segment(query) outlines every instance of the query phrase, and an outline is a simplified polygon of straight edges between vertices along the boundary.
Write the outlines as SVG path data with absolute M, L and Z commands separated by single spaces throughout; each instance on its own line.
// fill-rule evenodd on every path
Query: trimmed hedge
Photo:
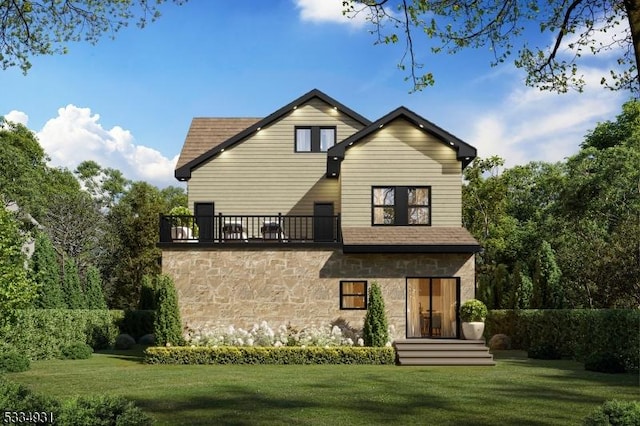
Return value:
M 63 349 L 75 345 L 81 345 L 86 344 L 95 350 L 104 349 L 113 347 L 116 337 L 121 333 L 131 334 L 136 338 L 153 332 L 154 311 L 93 310 L 43 309 L 16 310 L 16 324 L 8 330 L 0 330 L 0 342 L 26 355 L 30 360 L 53 359 L 64 358 Z
M 391 347 L 295 347 L 150 347 L 145 350 L 144 362 L 148 364 L 274 364 L 278 365 L 291 364 L 367 364 L 372 365 L 395 364 L 395 350 Z
M 558 310 L 491 310 L 486 321 L 485 336 L 491 336 L 495 334 L 505 334 L 511 337 L 512 348 L 527 350 L 543 347 L 550 347 L 562 357 L 573 359 L 583 362 L 591 355 L 597 353 L 609 353 L 619 358 L 624 365 L 626 371 L 634 372 L 639 370 L 640 336 L 640 310 L 590 310 L 584 309 L 570 310 L 566 309 Z

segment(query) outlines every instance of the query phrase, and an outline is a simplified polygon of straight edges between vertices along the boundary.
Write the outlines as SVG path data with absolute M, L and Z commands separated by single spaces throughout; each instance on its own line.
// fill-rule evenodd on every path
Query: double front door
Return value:
M 460 292 L 460 282 L 458 278 L 407 278 L 407 338 L 458 338 L 458 311 Z

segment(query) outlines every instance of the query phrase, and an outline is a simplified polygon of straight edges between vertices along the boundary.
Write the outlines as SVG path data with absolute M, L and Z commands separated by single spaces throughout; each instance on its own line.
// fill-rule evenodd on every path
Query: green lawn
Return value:
M 30 371 L 7 375 L 10 379 L 26 385 L 36 391 L 61 398 L 77 395 L 104 393 L 119 394 L 133 400 L 161 424 L 172 425 L 222 424 L 235 425 L 359 425 L 381 424 L 462 425 L 563 425 L 579 424 L 585 415 L 607 399 L 640 399 L 638 375 L 611 375 L 584 371 L 582 364 L 570 361 L 548 361 L 528 360 L 523 352 L 510 351 L 497 354 L 498 365 L 494 367 L 308 366 L 145 366 L 137 353 L 119 352 L 95 354 L 88 360 L 34 362 Z

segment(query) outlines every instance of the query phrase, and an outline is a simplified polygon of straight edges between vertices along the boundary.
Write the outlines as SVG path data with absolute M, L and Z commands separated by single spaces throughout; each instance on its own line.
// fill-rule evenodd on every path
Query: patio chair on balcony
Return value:
M 228 241 L 239 241 L 248 242 L 248 238 L 243 225 L 241 222 L 236 222 L 230 221 L 224 223 L 222 230 L 223 236 L 223 240 Z
M 279 222 L 273 221 L 265 221 L 261 228 L 261 232 L 264 240 L 271 240 L 286 241 L 286 237 Z
M 171 229 L 171 237 L 174 242 L 185 242 L 194 241 L 193 235 L 190 227 L 186 226 L 172 226 Z

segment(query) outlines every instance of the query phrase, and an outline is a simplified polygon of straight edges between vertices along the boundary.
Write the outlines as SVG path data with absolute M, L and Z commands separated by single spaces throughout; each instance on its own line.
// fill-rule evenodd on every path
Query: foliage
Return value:
M 489 312 L 486 323 L 486 335 L 504 334 L 510 337 L 514 349 L 536 350 L 540 347 L 551 346 L 561 357 L 584 361 L 593 354 L 604 353 L 611 353 L 622 361 L 626 371 L 638 371 L 640 367 L 640 360 L 637 355 L 640 351 L 640 335 L 637 331 L 640 324 L 640 310 L 636 309 L 626 310 L 558 309 L 556 310 L 493 310 Z
M 585 418 L 583 424 L 586 426 L 607 426 L 611 425 L 622 426 L 636 426 L 640 425 L 640 402 L 636 401 L 629 401 L 609 400 Z
M 128 334 L 137 339 L 142 336 L 148 334 L 152 334 L 154 331 L 155 315 L 155 310 L 137 310 L 135 311 L 124 311 L 124 316 L 122 320 L 119 324 L 119 328 L 122 333 Z
M 38 293 L 33 305 L 37 308 L 46 309 L 55 309 L 66 308 L 66 303 L 62 291 L 60 279 L 61 274 L 57 255 L 49 238 L 44 232 L 36 232 L 35 247 L 31 260 L 31 270 L 30 277 L 35 281 L 38 286 Z
M 104 395 L 86 396 L 75 398 L 63 404 L 59 416 L 57 420 L 59 424 L 66 425 L 100 425 L 131 426 L 145 426 L 154 424 L 153 420 L 146 414 L 131 402 L 120 396 Z
M 224 328 L 188 330 L 186 338 L 188 344 L 198 346 L 260 346 L 264 347 L 299 346 L 319 346 L 323 347 L 334 346 L 364 346 L 364 340 L 350 329 L 347 324 L 329 324 L 299 328 L 283 325 L 274 330 L 264 321 L 259 324 L 255 324 L 248 330 L 231 326 Z
M 109 209 L 115 205 L 127 190 L 131 183 L 131 181 L 125 178 L 121 171 L 111 168 L 103 168 L 96 161 L 88 160 L 79 164 L 74 172 L 94 201 L 100 209 Z
M 556 360 L 562 358 L 561 354 L 558 348 L 551 344 L 546 343 L 542 343 L 533 346 L 528 349 L 528 357 L 531 358 L 547 360 Z
M 30 366 L 30 362 L 29 358 L 22 353 L 14 349 L 0 348 L 0 373 L 15 372 L 21 372 L 29 370 Z
M 90 266 L 86 273 L 85 285 L 86 307 L 88 309 L 106 309 L 107 307 L 105 297 L 102 288 L 102 281 L 99 270 L 95 266 Z
M 367 308 L 367 312 L 365 316 L 363 328 L 363 337 L 365 345 L 374 347 L 385 346 L 389 340 L 388 327 L 388 323 L 385 311 L 385 306 L 380 287 L 376 281 L 373 281 L 369 290 L 369 295 Z
M 116 337 L 114 347 L 117 349 L 126 350 L 130 349 L 136 344 L 135 339 L 131 336 L 127 334 L 120 334 Z
M 69 345 L 62 348 L 61 353 L 63 359 L 87 359 L 91 357 L 93 350 L 90 346 L 84 343 L 73 343 Z
M 65 297 L 66 304 L 69 309 L 84 309 L 86 306 L 86 298 L 81 286 L 80 279 L 78 272 L 77 266 L 73 258 L 68 257 L 65 263 L 63 273 L 63 290 Z
M 145 349 L 145 363 L 153 364 L 292 364 L 395 364 L 395 350 L 390 347 L 286 347 L 153 347 Z
M 4 69 L 17 66 L 25 73 L 31 68 L 30 58 L 39 55 L 65 54 L 68 50 L 68 45 L 74 42 L 85 41 L 95 45 L 103 35 L 113 36 L 122 28 L 134 21 L 141 29 L 150 21 L 154 21 L 160 16 L 159 7 L 166 0 L 139 0 L 121 1 L 113 0 L 97 2 L 87 0 L 70 2 L 4 2 L 0 4 L 0 66 Z M 177 4 L 182 4 L 187 0 L 173 0 Z
M 156 305 L 156 299 L 157 299 L 155 286 L 155 282 L 152 276 L 148 275 L 144 275 L 142 278 L 140 297 L 138 308 L 140 310 L 155 310 L 157 306 Z
M 556 262 L 553 250 L 547 241 L 542 241 L 541 245 L 536 257 L 532 286 L 533 286 L 533 293 L 532 308 L 553 308 L 555 309 L 563 307 L 563 297 L 561 283 L 561 273 Z
M 615 374 L 616 373 L 624 373 L 626 369 L 624 362 L 618 355 L 610 352 L 596 352 L 587 356 L 585 363 L 585 370 L 592 371 Z
M 154 332 L 157 345 L 179 345 L 183 343 L 182 328 L 182 323 L 178 303 L 178 297 L 172 278 L 166 275 L 161 275 L 156 278 L 157 300 L 157 308 L 154 325 Z
M 148 346 L 154 346 L 155 344 L 155 336 L 152 334 L 145 334 L 138 339 L 138 343 L 141 345 Z
M 25 240 L 18 227 L 18 223 L 10 212 L 0 205 L 0 332 L 12 323 L 15 310 L 29 306 L 36 296 L 37 286 L 28 276 L 25 267 L 26 257 L 22 251 L 22 247 Z
M 638 22 L 639 11 L 635 2 L 613 3 L 584 0 L 567 3 L 550 4 L 542 1 L 532 1 L 524 4 L 502 0 L 464 0 L 454 3 L 444 0 L 427 1 L 419 0 L 404 0 L 396 3 L 394 8 L 385 0 L 349 0 L 342 3 L 348 16 L 363 14 L 372 25 L 377 44 L 405 43 L 405 51 L 398 65 L 403 70 L 409 67 L 409 74 L 406 79 L 411 81 L 414 90 L 420 90 L 435 83 L 432 72 L 421 73 L 422 64 L 418 57 L 423 42 L 432 54 L 442 53 L 453 54 L 469 48 L 488 49 L 493 53 L 492 66 L 503 63 L 516 54 L 515 65 L 527 72 L 526 84 L 546 90 L 565 92 L 572 87 L 581 91 L 585 83 L 584 74 L 578 70 L 586 66 L 585 53 L 604 56 L 614 52 L 617 65 L 606 75 L 602 76 L 601 84 L 612 89 L 638 89 L 638 36 L 640 29 Z M 544 45 L 533 46 L 526 35 L 535 29 L 540 31 Z M 426 36 L 426 40 L 418 40 L 419 35 Z
M 90 310 L 74 310 L 60 309 L 54 310 L 40 309 L 18 310 L 15 326 L 10 329 L 0 332 L 0 340 L 24 354 L 32 360 L 60 358 L 63 348 L 75 343 L 87 344 L 96 349 L 102 349 L 113 345 L 115 338 L 118 333 L 117 323 L 122 319 L 122 311 Z
M 487 316 L 488 312 L 487 308 L 485 304 L 479 300 L 475 299 L 469 299 L 463 303 L 460 307 L 460 317 L 461 321 L 466 322 L 484 322 Z
M 6 380 L 4 377 L 0 376 L 0 409 L 15 412 L 52 412 L 56 414 L 59 412 L 60 404 L 54 399 L 37 394 L 33 392 L 28 388 L 23 385 Z

